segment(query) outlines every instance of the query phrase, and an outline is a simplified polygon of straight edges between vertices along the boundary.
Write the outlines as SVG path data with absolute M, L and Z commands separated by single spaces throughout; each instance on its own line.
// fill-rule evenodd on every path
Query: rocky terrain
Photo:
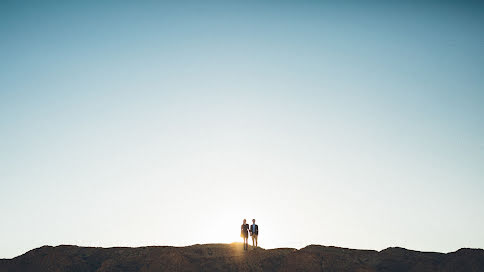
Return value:
M 154 246 L 133 248 L 121 247 L 108 248 L 82 247 L 67 245 L 55 246 L 45 246 L 35 249 L 12 259 L 0 259 L 0 272 L 29 271 L 41 272 L 46 271 L 58 272 L 65 271 L 73 272 L 106 271 L 138 271 L 142 272 L 157 271 L 361 271 L 484 271 L 484 249 L 461 249 L 455 252 L 445 254 L 441 253 L 412 251 L 401 248 L 390 248 L 380 251 L 351 249 L 313 245 L 297 250 L 290 248 L 269 249 L 251 248 L 247 251 L 242 251 L 242 244 L 234 243 L 232 244 L 216 244 L 196 245 L 185 247 Z

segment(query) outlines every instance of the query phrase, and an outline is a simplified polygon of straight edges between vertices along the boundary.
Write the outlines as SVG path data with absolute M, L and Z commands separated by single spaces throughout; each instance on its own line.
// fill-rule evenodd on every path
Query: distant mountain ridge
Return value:
M 484 271 L 484 249 L 460 249 L 455 252 L 448 253 L 424 252 L 414 251 L 401 248 L 388 248 L 381 251 L 349 249 L 329 246 L 311 245 L 299 250 L 288 248 L 270 249 L 254 248 L 244 251 L 240 242 L 232 244 L 215 244 L 195 245 L 184 247 L 156 246 L 130 248 L 126 247 L 101 248 L 97 247 L 83 247 L 68 245 L 39 247 L 12 259 L 0 259 L 0 272 L 25 272 L 32 271 L 41 272 L 46 271 L 65 272 L 86 272 L 121 271 L 126 272 L 137 271 L 141 272 L 162 271 L 362 271 Z

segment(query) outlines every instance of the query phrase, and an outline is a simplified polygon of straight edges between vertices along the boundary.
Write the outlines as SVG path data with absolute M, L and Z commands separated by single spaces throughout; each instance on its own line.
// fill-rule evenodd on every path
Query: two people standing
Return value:
M 258 226 L 259 225 L 255 224 L 255 219 L 251 219 L 253 224 L 249 226 L 250 225 L 246 223 L 246 219 L 244 219 L 242 224 L 241 227 L 241 237 L 243 237 L 244 241 L 244 250 L 248 250 L 248 237 L 249 231 L 252 238 L 252 240 L 253 246 L 257 247 L 257 242 L 259 230 L 258 231 Z

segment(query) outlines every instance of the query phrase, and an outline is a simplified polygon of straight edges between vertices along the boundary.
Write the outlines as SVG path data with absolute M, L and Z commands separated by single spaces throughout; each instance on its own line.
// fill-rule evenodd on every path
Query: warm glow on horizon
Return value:
M 308 1 L 102 1 L 0 1 L 0 215 L 0 258 L 11 258 L 43 245 L 75 244 L 85 246 L 184 246 L 193 244 L 242 242 L 239 229 L 243 219 L 256 219 L 260 229 L 259 244 L 262 248 L 300 248 L 312 244 L 377 250 L 397 246 L 416 250 L 447 252 L 466 247 L 484 247 L 484 121 L 484 34 L 484 3 L 454 1 Z

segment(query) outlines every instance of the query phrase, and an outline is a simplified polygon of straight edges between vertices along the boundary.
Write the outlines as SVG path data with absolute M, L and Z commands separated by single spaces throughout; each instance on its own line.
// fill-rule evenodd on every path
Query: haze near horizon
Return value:
M 484 53 L 484 8 L 480 2 L 462 1 L 343 1 L 251 1 L 245 2 L 215 1 L 148 2 L 127 1 L 1 1 L 0 6 L 0 210 L 3 218 L 0 228 L 0 258 L 12 258 L 42 245 L 119 246 L 167 245 L 180 246 L 202 243 L 230 243 L 239 240 L 241 220 L 255 218 L 260 228 L 259 245 L 265 248 L 296 247 L 317 244 L 376 250 L 397 246 L 416 250 L 447 252 L 466 247 L 484 248 L 484 166 Z

